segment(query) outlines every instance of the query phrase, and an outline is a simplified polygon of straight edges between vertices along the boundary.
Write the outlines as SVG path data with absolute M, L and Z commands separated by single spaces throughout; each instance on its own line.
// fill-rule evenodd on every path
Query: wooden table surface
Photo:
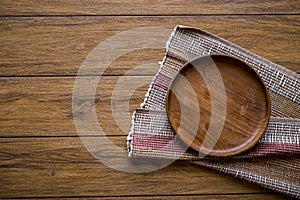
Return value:
M 194 199 L 284 199 L 285 197 L 263 188 L 214 171 L 185 162 L 177 161 L 161 170 L 142 174 L 131 174 L 114 170 L 104 165 L 97 160 L 86 150 L 78 136 L 74 124 L 72 112 L 72 92 L 77 72 L 81 64 L 91 50 L 104 40 L 118 33 L 135 28 L 156 27 L 172 29 L 175 25 L 180 24 L 200 28 L 222 37 L 274 62 L 299 73 L 300 19 L 300 0 L 225 1 L 193 0 L 152 0 L 98 0 L 66 0 L 56 1 L 42 0 L 1 0 L 0 5 L 0 45 L 0 102 L 0 198 L 24 198 L 33 199 L 46 198 L 95 199 L 103 197 L 107 199 L 122 198 L 148 199 L 152 198 L 173 199 L 187 198 Z M 118 128 L 111 111 L 111 94 L 119 78 L 135 66 L 160 61 L 164 55 L 164 49 L 158 50 L 144 49 L 129 52 L 114 61 L 105 72 L 97 89 L 96 108 L 100 125 L 114 143 L 125 149 L 126 132 Z M 136 89 L 130 101 L 130 111 L 134 110 L 142 102 L 148 86 L 145 85 Z M 141 77 L 149 82 L 159 65 L 151 65 L 148 69 L 137 71 L 131 77 Z M 128 77 L 129 84 L 135 84 L 136 79 Z M 98 73 L 92 70 L 87 76 L 94 76 Z M 124 118 L 121 123 L 128 124 L 128 118 Z

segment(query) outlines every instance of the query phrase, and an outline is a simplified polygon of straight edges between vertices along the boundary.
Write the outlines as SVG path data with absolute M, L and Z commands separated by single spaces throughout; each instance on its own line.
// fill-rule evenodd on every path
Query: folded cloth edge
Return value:
M 299 77 L 300 76 L 290 70 L 282 67 L 251 52 L 247 50 L 220 37 L 212 34 L 205 31 L 185 26 L 177 25 L 174 29 L 166 45 L 167 52 L 166 50 L 166 52 L 163 60 L 160 64 L 160 68 L 159 68 L 158 72 L 160 71 L 166 59 L 167 54 L 170 53 L 169 50 L 170 44 L 174 35 L 176 32 L 178 28 L 186 28 L 195 30 L 200 32 L 206 34 L 211 37 L 215 37 L 218 40 L 225 43 L 231 47 L 233 48 L 237 48 L 243 52 L 244 53 L 250 53 L 253 57 L 253 58 L 258 60 L 256 61 L 261 61 L 268 66 L 269 65 L 273 67 L 275 69 L 281 70 L 282 75 L 286 75 L 289 77 L 298 81 Z M 299 197 L 299 189 L 298 192 L 294 190 L 292 191 L 287 190 L 287 191 L 284 190 L 280 191 L 277 186 L 273 186 L 276 188 L 271 188 L 272 184 L 269 188 L 274 190 L 279 191 L 288 195 L 296 197 Z M 147 102 L 148 97 L 149 93 L 153 87 L 153 86 L 152 82 L 151 82 L 143 103 L 141 104 L 141 108 L 143 108 Z M 132 138 L 133 131 L 132 133 L 133 127 L 128 135 L 127 140 L 128 144 L 130 144 L 130 141 Z M 132 148 L 131 150 L 129 146 L 129 151 L 128 155 L 132 157 Z M 296 98 L 292 100 L 294 100 L 298 103 L 299 98 Z M 260 180 L 255 183 L 261 183 L 261 181 Z M 216 170 L 222 171 L 221 168 L 219 169 Z M 296 184 L 297 188 L 298 187 L 300 186 Z M 260 185 L 264 186 L 263 184 Z M 131 125 L 134 126 L 134 124 Z M 244 177 L 239 177 L 242 178 Z

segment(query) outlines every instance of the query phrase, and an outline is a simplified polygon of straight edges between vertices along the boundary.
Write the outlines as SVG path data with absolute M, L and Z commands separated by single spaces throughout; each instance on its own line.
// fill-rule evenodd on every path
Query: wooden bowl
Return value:
M 225 55 L 212 55 L 200 57 L 186 64 L 178 73 L 171 83 L 167 93 L 166 104 L 166 109 L 169 120 L 173 128 L 183 142 L 184 142 L 192 148 L 206 155 L 222 157 L 235 155 L 247 150 L 256 144 L 264 132 L 268 124 L 270 113 L 270 99 L 268 91 L 264 83 L 254 69 L 239 59 Z M 219 128 L 208 128 L 211 126 L 219 126 Z M 213 73 L 212 68 L 218 71 Z

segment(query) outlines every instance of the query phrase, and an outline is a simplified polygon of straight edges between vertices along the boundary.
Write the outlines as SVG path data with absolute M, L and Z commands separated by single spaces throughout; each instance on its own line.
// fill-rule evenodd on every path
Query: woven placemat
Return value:
M 256 55 L 244 49 L 221 38 L 201 30 L 181 26 L 177 26 L 174 30 L 167 44 L 167 51 L 159 70 L 154 77 L 140 109 L 136 110 L 133 115 L 132 129 L 128 136 L 127 143 L 130 156 L 172 159 L 177 158 L 191 161 L 203 166 L 209 167 L 261 185 L 267 188 L 298 198 L 300 197 L 300 94 L 300 89 L 299 75 L 278 65 Z M 165 109 L 166 94 L 171 81 L 181 67 L 189 61 L 201 55 L 208 55 L 210 54 L 224 54 L 233 56 L 241 59 L 255 69 L 264 81 L 269 89 L 271 101 L 271 118 L 268 127 L 263 136 L 253 148 L 243 154 L 229 158 L 212 158 L 206 157 L 200 159 L 198 153 L 190 149 L 186 150 L 183 143 L 179 140 L 175 140 L 175 134 L 169 123 Z

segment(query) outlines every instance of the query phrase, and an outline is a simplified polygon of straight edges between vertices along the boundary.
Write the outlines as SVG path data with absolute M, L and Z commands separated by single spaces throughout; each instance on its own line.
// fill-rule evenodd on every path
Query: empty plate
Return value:
M 210 55 L 200 57 L 186 64 L 177 74 L 171 83 L 167 94 L 166 103 L 166 109 L 169 120 L 173 128 L 183 142 L 204 155 L 217 156 L 224 157 L 238 154 L 247 150 L 256 144 L 262 135 L 268 124 L 270 113 L 270 100 L 267 88 L 264 83 L 254 69 L 239 59 L 225 55 Z

